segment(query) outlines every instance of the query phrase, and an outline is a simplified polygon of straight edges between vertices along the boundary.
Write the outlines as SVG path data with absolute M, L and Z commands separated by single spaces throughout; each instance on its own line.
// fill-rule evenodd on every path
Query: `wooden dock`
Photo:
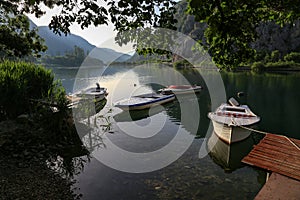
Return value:
M 283 136 L 272 134 L 267 134 L 253 149 L 247 156 L 243 158 L 242 162 L 247 164 L 265 169 L 272 173 L 269 179 L 264 186 L 255 199 L 300 199 L 300 140 L 290 138 Z

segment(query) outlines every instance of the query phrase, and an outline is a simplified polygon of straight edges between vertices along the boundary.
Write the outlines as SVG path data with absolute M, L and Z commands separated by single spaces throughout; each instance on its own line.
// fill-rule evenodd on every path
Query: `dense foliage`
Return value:
M 60 12 L 53 16 L 49 26 L 54 32 L 59 34 L 63 33 L 66 34 L 70 32 L 70 26 L 75 23 L 79 24 L 82 29 L 93 25 L 97 26 L 107 24 L 111 21 L 117 30 L 121 32 L 141 27 L 147 27 L 151 26 L 173 28 L 175 23 L 173 16 L 175 10 L 174 5 L 177 3 L 173 0 L 150 0 L 136 1 L 129 0 L 115 1 L 102 1 L 101 4 L 96 0 L 67 0 L 38 0 L 32 1 L 10 0 L 0 1 L 0 23 L 2 24 L 0 28 L 0 46 L 5 54 L 9 53 L 14 56 L 23 56 L 30 55 L 33 51 L 34 53 L 45 50 L 40 39 L 37 35 L 37 30 L 28 30 L 28 20 L 24 15 L 28 13 L 35 14 L 36 17 L 42 17 L 45 13 L 44 8 L 50 8 L 59 7 Z M 21 41 L 20 45 L 14 41 Z
M 256 28 L 262 23 L 260 22 L 274 21 L 281 25 L 288 23 L 293 23 L 300 15 L 299 1 L 276 1 L 262 0 L 243 1 L 239 0 L 229 1 L 225 1 L 189 0 L 188 12 L 195 16 L 196 21 L 205 22 L 208 26 L 204 33 L 207 40 L 209 52 L 212 54 L 214 61 L 218 64 L 229 68 L 240 65 L 239 63 L 246 61 L 255 55 L 255 51 L 251 48 L 250 44 L 256 40 L 257 36 Z
M 0 91 L 1 95 L 0 100 L 0 118 L 4 119 L 7 118 L 12 118 L 16 117 L 21 114 L 30 112 L 28 111 L 33 108 L 31 104 L 32 100 L 46 100 L 50 102 L 56 102 L 58 106 L 62 108 L 66 105 L 65 94 L 65 90 L 54 80 L 54 76 L 52 72 L 48 70 L 41 66 L 37 66 L 33 64 L 29 63 L 21 62 L 5 61 L 0 64 Z
M 131 40 L 137 40 L 136 36 L 144 30 L 150 27 L 161 27 L 175 29 L 176 21 L 175 17 L 176 10 L 186 10 L 180 7 L 183 4 L 174 0 L 155 0 L 151 1 L 147 0 L 139 1 L 124 0 L 102 1 L 100 3 L 96 0 L 70 0 L 66 1 L 60 0 L 45 0 L 31 1 L 9 0 L 0 2 L 2 14 L 0 18 L 2 23 L 3 34 L 1 34 L 2 39 L 0 43 L 2 50 L 7 49 L 15 55 L 20 56 L 28 54 L 33 51 L 36 52 L 43 50 L 40 45 L 40 41 L 36 36 L 36 32 L 27 30 L 24 14 L 28 13 L 33 13 L 38 17 L 44 16 L 44 7 L 52 8 L 58 5 L 60 12 L 56 15 L 52 16 L 52 20 L 48 26 L 56 33 L 69 33 L 69 29 L 72 24 L 77 23 L 83 28 L 93 25 L 97 26 L 112 22 L 116 30 L 120 32 L 141 28 L 141 32 L 132 32 L 132 34 L 123 35 L 119 35 L 117 39 L 121 43 L 125 43 Z M 188 0 L 188 13 L 194 16 L 187 16 L 187 20 L 194 20 L 199 23 L 197 24 L 197 31 L 193 31 L 193 36 L 201 37 L 200 43 L 206 47 L 216 63 L 220 66 L 228 68 L 235 67 L 251 58 L 255 58 L 256 50 L 252 48 L 254 43 L 261 34 L 256 29 L 264 23 L 275 22 L 281 26 L 288 24 L 293 25 L 300 15 L 300 10 L 299 1 L 272 1 L 266 0 L 260 1 L 256 0 L 246 1 L 237 0 L 229 1 Z M 26 45 L 19 45 L 23 48 L 19 48 L 14 44 L 9 44 L 13 35 L 14 41 L 20 41 L 20 37 Z M 163 51 L 155 51 L 145 48 L 138 52 L 153 53 L 167 53 Z M 200 30 L 203 23 L 206 26 L 203 34 Z M 16 28 L 5 29 L 6 25 Z M 23 30 L 23 34 L 19 34 L 18 29 Z M 156 34 L 150 30 L 147 34 Z M 189 30 L 191 27 L 184 26 Z
M 41 62 L 47 66 L 48 65 L 53 65 L 57 66 L 58 65 L 66 67 L 78 67 L 82 65 L 83 63 L 86 65 L 92 65 L 103 66 L 104 64 L 101 60 L 89 57 L 88 52 L 86 53 L 83 51 L 85 50 L 77 46 L 74 46 L 74 47 L 73 51 L 69 52 L 66 52 L 65 55 L 58 56 L 54 56 L 46 55 L 41 58 Z
M 37 34 L 37 30 L 34 29 L 30 30 L 30 25 L 27 17 L 23 15 L 17 15 L 13 17 L 6 13 L 2 13 L 0 10 L 0 57 L 8 57 L 12 56 L 21 57 L 28 55 L 40 56 L 38 52 L 45 51 L 47 48 L 43 44 L 43 39 Z M 1 0 L 0 5 L 4 2 Z

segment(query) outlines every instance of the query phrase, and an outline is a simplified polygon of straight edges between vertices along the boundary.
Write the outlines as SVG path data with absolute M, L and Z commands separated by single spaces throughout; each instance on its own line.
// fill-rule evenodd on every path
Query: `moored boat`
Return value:
M 114 106 L 119 108 L 123 110 L 139 110 L 151 108 L 151 107 L 163 104 L 174 100 L 175 99 L 175 95 L 173 94 L 166 95 L 154 93 L 147 93 L 149 94 L 145 94 L 129 97 L 131 98 L 121 100 L 115 103 Z
M 74 95 L 78 97 L 89 98 L 95 98 L 96 100 L 100 100 L 104 99 L 107 94 L 108 96 L 107 88 L 101 87 L 100 87 L 99 83 L 96 83 L 96 87 L 90 87 L 82 90 L 74 94 Z
M 186 94 L 197 93 L 201 91 L 202 87 L 197 85 L 171 85 L 165 88 L 163 88 L 157 91 L 163 94 L 173 94 L 171 93 L 178 94 Z
M 223 103 L 217 108 L 215 112 L 208 113 L 208 117 L 212 120 L 214 130 L 218 137 L 225 142 L 230 144 L 231 143 L 240 141 L 245 139 L 251 134 L 251 130 L 244 128 L 245 127 L 250 127 L 260 121 L 260 117 L 254 114 L 247 105 L 240 105 L 234 98 L 230 98 L 229 103 Z

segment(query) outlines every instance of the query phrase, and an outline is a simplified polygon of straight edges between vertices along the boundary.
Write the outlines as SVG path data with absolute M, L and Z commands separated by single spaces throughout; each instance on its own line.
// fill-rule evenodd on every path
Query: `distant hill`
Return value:
M 117 52 L 111 49 L 105 48 L 95 48 L 90 52 L 89 56 L 93 58 L 96 58 L 101 60 L 105 63 L 118 62 L 124 62 L 130 59 L 131 57 L 130 55 Z
M 77 35 L 73 34 L 66 36 L 63 34 L 60 36 L 56 34 L 55 34 L 46 26 L 41 26 L 39 27 L 38 28 L 38 32 L 41 37 L 45 39 L 45 42 L 48 48 L 46 52 L 46 54 L 54 56 L 59 55 L 63 55 L 67 52 L 69 51 L 69 52 L 73 50 L 75 45 L 85 50 L 85 52 L 90 52 L 93 48 L 94 50 L 95 46 L 91 44 L 81 37 Z
M 65 55 L 67 51 L 68 52 L 73 51 L 75 45 L 83 49 L 87 53 L 91 52 L 89 56 L 93 58 L 99 59 L 105 63 L 109 63 L 113 61 L 124 62 L 132 57 L 129 55 L 114 51 L 114 50 L 106 48 L 99 48 L 94 45 L 90 44 L 88 41 L 81 37 L 72 33 L 67 36 L 63 34 L 61 36 L 53 33 L 47 26 L 41 26 L 39 27 L 30 20 L 30 28 L 38 28 L 38 32 L 41 37 L 45 40 L 45 43 L 48 48 L 48 50 L 44 53 L 51 56 Z

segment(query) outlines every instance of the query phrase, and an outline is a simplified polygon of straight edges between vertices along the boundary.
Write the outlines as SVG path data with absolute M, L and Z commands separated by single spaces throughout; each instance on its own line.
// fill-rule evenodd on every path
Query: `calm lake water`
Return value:
M 225 87 L 227 97 L 235 97 L 238 92 L 243 91 L 245 96 L 237 100 L 243 103 L 247 103 L 253 112 L 260 116 L 261 120 L 255 128 L 266 132 L 277 133 L 300 139 L 298 124 L 300 119 L 300 89 L 300 74 L 253 74 L 249 72 L 237 73 L 221 73 L 211 70 L 202 71 L 194 70 L 175 71 L 166 66 L 160 66 L 148 64 L 143 66 L 111 66 L 105 69 L 90 68 L 78 70 L 74 68 L 52 68 L 57 78 L 62 80 L 63 85 L 69 93 L 81 88 L 100 82 L 102 86 L 107 87 L 109 92 L 105 108 L 93 116 L 97 123 L 108 123 L 105 119 L 112 123 L 110 131 L 99 128 L 97 137 L 81 136 L 84 142 L 92 152 L 93 158 L 85 164 L 83 171 L 76 178 L 76 187 L 80 188 L 77 192 L 83 194 L 82 199 L 243 199 L 253 199 L 265 182 L 266 173 L 256 168 L 244 165 L 240 161 L 263 136 L 253 133 L 247 140 L 228 146 L 216 138 L 206 114 L 211 111 L 211 94 L 217 91 L 208 91 L 208 83 L 215 82 L 221 77 Z M 167 84 L 183 84 L 188 83 L 204 86 L 203 90 L 195 96 L 188 96 L 180 97 L 173 102 L 148 111 L 128 114 L 112 106 L 115 101 L 134 95 L 154 91 Z M 131 160 L 123 161 L 121 149 L 132 154 L 152 155 L 151 152 L 158 152 L 166 146 L 170 146 L 173 140 L 176 140 L 175 148 L 157 155 L 144 159 L 145 169 L 151 169 L 165 164 L 165 160 L 176 158 L 170 165 L 157 170 L 146 173 L 130 173 L 125 171 L 133 171 L 138 169 Z M 107 152 L 113 145 L 119 147 L 109 154 Z M 184 108 L 188 108 L 194 107 L 185 114 Z M 177 139 L 177 135 L 183 135 L 182 139 Z M 103 158 L 106 162 L 99 162 Z M 208 156 L 204 153 L 208 151 Z

